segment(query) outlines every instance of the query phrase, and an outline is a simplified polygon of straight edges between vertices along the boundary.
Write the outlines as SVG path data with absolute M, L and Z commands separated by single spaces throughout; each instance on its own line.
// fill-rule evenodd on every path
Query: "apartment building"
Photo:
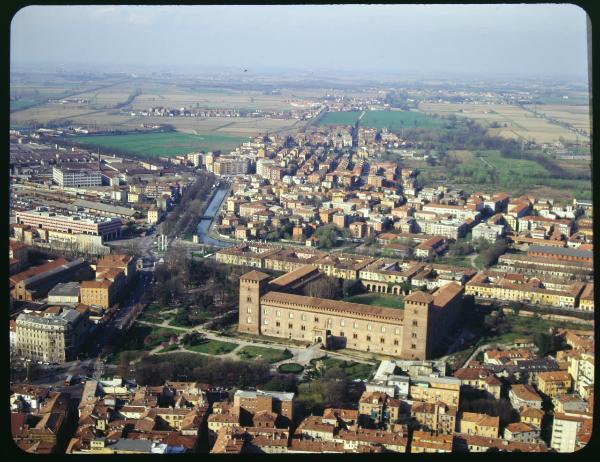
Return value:
M 70 308 L 50 307 L 41 314 L 33 313 L 21 313 L 16 319 L 16 345 L 17 355 L 35 361 L 40 361 L 52 363 L 61 363 L 73 359 L 76 355 L 87 331 L 87 312 Z
M 55 183 L 62 187 L 69 187 L 76 188 L 98 186 L 102 185 L 102 173 L 98 170 L 92 170 L 88 168 L 78 169 L 59 166 L 60 167 L 54 166 L 52 170 L 52 178 Z

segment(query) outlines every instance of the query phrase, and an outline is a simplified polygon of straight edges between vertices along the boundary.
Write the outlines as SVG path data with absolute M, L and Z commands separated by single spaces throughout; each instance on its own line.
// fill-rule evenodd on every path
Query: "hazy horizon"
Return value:
M 581 8 L 569 4 L 551 5 L 298 5 L 276 6 L 250 5 L 238 6 L 29 6 L 17 12 L 11 24 L 11 70 L 38 68 L 50 71 L 60 69 L 117 72 L 171 72 L 175 74 L 221 72 L 248 77 L 277 73 L 319 78 L 326 75 L 363 78 L 404 76 L 418 78 L 511 78 L 587 80 L 588 68 L 586 14 Z

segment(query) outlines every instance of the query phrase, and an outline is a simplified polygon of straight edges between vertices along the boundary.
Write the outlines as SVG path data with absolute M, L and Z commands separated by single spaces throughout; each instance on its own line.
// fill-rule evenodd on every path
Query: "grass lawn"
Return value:
M 181 155 L 196 151 L 225 150 L 230 150 L 242 144 L 247 139 L 243 137 L 217 134 L 196 135 L 178 132 L 154 133 L 138 133 L 115 135 L 77 136 L 72 139 L 79 144 L 85 145 L 107 151 L 113 149 L 146 156 L 172 156 Z
M 136 360 L 144 354 L 144 351 L 134 350 L 126 350 L 128 351 L 123 351 L 111 354 L 107 359 L 107 364 L 115 365 L 119 365 L 122 357 L 125 353 L 130 359 L 130 361 Z
M 163 342 L 168 341 L 171 335 L 179 335 L 181 332 L 177 330 L 161 327 L 156 327 L 144 325 L 138 323 L 134 323 L 127 333 L 127 337 L 125 343 L 125 349 L 137 350 L 139 349 L 149 351 L 161 344 Z
M 497 171 L 499 175 L 512 175 L 516 174 L 532 176 L 533 177 L 542 175 L 543 176 L 548 176 L 548 171 L 543 166 L 532 160 L 520 159 L 508 159 L 503 157 L 499 151 L 495 150 L 487 150 L 485 151 L 477 151 L 481 153 L 480 158 L 483 159 L 492 166 Z
M 174 344 L 163 348 L 164 349 L 159 350 L 159 353 L 163 353 L 173 351 L 180 350 L 180 345 L 176 344 Z
M 270 363 L 274 363 L 288 359 L 294 356 L 289 351 L 283 350 L 260 347 L 250 346 L 246 346 L 240 350 L 237 354 L 240 358 L 245 359 L 261 359 L 266 361 Z
M 200 344 L 192 346 L 185 346 L 185 349 L 192 351 L 209 354 L 216 355 L 226 354 L 230 352 L 236 348 L 237 344 L 233 343 L 220 341 L 216 340 L 208 340 Z
M 296 373 L 294 374 L 301 373 L 304 369 L 304 367 L 299 364 L 295 363 L 285 363 L 287 364 L 283 364 L 278 367 L 278 371 L 282 373 Z
M 333 367 L 337 367 L 343 370 L 349 380 L 362 379 L 368 379 L 373 371 L 374 366 L 367 364 L 359 363 L 328 357 L 321 358 L 315 358 L 309 362 L 314 366 L 319 362 L 323 364 L 325 371 Z
M 442 128 L 448 123 L 447 120 L 432 117 L 423 113 L 414 111 L 367 111 L 360 121 L 360 125 L 364 127 L 379 129 L 386 128 L 394 132 L 401 131 L 402 128 L 410 129 L 419 128 Z
M 366 293 L 363 294 L 347 297 L 342 300 L 344 301 L 363 304 L 379 306 L 384 307 L 391 308 L 404 309 L 404 298 L 396 295 L 381 294 L 375 293 Z
M 528 338 L 532 339 L 536 334 L 543 333 L 547 333 L 551 327 L 557 328 L 574 329 L 583 329 L 581 325 L 572 323 L 568 323 L 560 321 L 551 321 L 539 318 L 531 317 L 525 317 L 513 315 L 508 315 L 506 318 L 510 326 L 510 330 L 502 335 L 494 335 L 482 337 L 478 343 L 483 344 L 493 342 L 504 344 L 508 344 L 519 338 Z
M 145 308 L 137 319 L 141 321 L 149 322 L 154 323 L 160 323 L 166 319 L 171 317 L 171 315 L 165 315 L 160 313 L 167 310 L 159 305 L 152 303 Z
M 473 268 L 470 259 L 470 255 L 462 256 L 449 256 L 445 255 L 441 257 L 439 257 L 434 261 L 437 263 L 447 265 L 457 266 L 469 268 Z
M 354 125 L 359 116 L 360 116 L 361 112 L 357 111 L 340 111 L 338 112 L 327 112 L 318 120 L 317 125 Z

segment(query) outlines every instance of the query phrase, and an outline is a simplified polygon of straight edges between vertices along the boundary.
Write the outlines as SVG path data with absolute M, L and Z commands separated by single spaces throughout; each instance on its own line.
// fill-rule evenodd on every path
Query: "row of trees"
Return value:
M 199 172 L 197 180 L 185 190 L 179 202 L 164 222 L 159 225 L 160 233 L 170 235 L 180 235 L 193 232 L 197 226 L 198 218 L 204 213 L 215 179 L 214 175 L 207 172 Z
M 163 384 L 167 380 L 174 380 L 197 381 L 213 384 L 217 384 L 224 387 L 254 387 L 267 382 L 271 379 L 269 363 L 261 361 L 242 361 L 226 359 L 220 359 L 188 353 L 174 353 L 169 355 L 147 356 L 143 358 L 136 364 L 134 374 L 135 378 L 140 385 L 148 385 L 155 386 Z

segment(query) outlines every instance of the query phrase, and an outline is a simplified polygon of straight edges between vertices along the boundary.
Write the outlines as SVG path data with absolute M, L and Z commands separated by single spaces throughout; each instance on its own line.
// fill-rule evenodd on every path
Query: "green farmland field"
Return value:
M 318 120 L 317 125 L 354 125 L 361 113 L 357 111 L 343 111 L 339 112 L 327 112 Z
M 393 132 L 397 132 L 404 128 L 408 129 L 421 128 L 443 128 L 446 123 L 443 119 L 434 118 L 420 112 L 408 111 L 367 111 L 360 121 L 362 127 L 379 129 L 386 128 Z
M 149 133 L 113 135 L 79 136 L 74 139 L 76 143 L 90 147 L 98 147 L 102 150 L 110 152 L 111 149 L 146 156 L 169 156 L 184 155 L 191 152 L 198 151 L 223 150 L 225 151 L 234 149 L 244 142 L 247 138 L 216 134 L 196 135 L 178 132 Z

